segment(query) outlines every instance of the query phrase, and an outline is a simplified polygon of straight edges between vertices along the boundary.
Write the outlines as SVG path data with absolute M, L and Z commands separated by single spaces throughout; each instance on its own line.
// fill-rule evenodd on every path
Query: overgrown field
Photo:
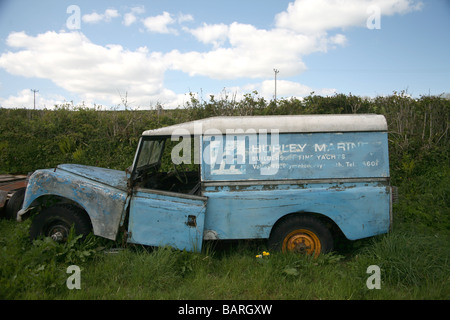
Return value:
M 155 249 L 126 245 L 93 237 L 80 244 L 74 236 L 67 244 L 57 244 L 46 239 L 31 243 L 27 236 L 29 221 L 20 223 L 0 219 L 0 299 L 216 299 L 435 299 L 446 300 L 450 298 L 449 263 L 450 191 L 449 130 L 450 101 L 440 97 L 426 96 L 416 100 L 401 93 L 369 100 L 350 95 L 336 95 L 332 97 L 310 96 L 302 100 L 292 99 L 269 103 L 253 92 L 240 102 L 224 97 L 219 100 L 212 97 L 207 101 L 200 101 L 194 97 L 182 108 L 175 110 L 125 111 L 101 111 L 82 107 L 60 106 L 53 110 L 0 109 L 0 173 L 25 173 L 41 168 L 53 167 L 60 163 L 78 163 L 124 170 L 131 164 L 139 136 L 144 130 L 211 116 L 226 115 L 357 113 L 382 113 L 388 119 L 392 184 L 399 187 L 400 201 L 394 208 L 394 228 L 390 234 L 352 242 L 340 242 L 336 252 L 314 258 L 271 252 L 261 258 L 256 258 L 268 248 L 263 241 L 249 241 L 218 243 L 205 243 L 203 253 L 187 253 L 164 248 Z M 66 271 L 71 264 L 81 267 L 81 289 L 69 290 L 65 282 L 71 274 Z M 378 265 L 381 271 L 381 288 L 370 290 L 366 284 L 368 278 L 367 267 Z

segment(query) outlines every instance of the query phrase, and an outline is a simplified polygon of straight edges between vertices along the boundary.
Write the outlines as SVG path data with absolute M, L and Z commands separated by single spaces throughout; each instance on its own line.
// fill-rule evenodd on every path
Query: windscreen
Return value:
M 159 140 L 143 140 L 137 163 L 137 169 L 148 166 L 156 165 L 160 161 L 162 152 L 164 148 L 164 140 L 163 139 Z

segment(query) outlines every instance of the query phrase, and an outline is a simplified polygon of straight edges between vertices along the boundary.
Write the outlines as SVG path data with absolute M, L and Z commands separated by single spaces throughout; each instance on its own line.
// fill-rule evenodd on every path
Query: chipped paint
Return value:
M 214 140 L 208 139 L 200 139 L 203 146 L 202 163 L 202 181 L 208 181 L 280 180 L 303 179 L 354 178 L 384 178 L 389 177 L 389 166 L 387 132 L 348 132 L 344 133 L 328 132 L 313 133 L 296 133 L 227 135 Z
M 275 182 L 271 190 L 263 190 L 253 185 L 241 186 L 239 191 L 233 191 L 224 185 L 218 192 L 217 187 L 205 187 L 204 195 L 208 197 L 208 204 L 206 213 L 205 230 L 215 230 L 219 239 L 235 239 L 268 238 L 272 227 L 279 219 L 286 215 L 298 212 L 316 213 L 331 218 L 347 237 L 352 240 L 371 236 L 388 232 L 389 226 L 389 203 L 390 195 L 385 186 L 380 187 L 378 181 L 367 183 L 360 182 L 344 183 L 306 183 L 300 187 L 298 184 L 290 184 L 279 185 Z M 366 228 L 361 227 L 365 224 Z
M 30 177 L 24 202 L 22 213 L 49 195 L 75 202 L 86 211 L 92 221 L 94 234 L 115 240 L 120 226 L 127 225 L 128 242 L 154 246 L 170 245 L 175 248 L 196 251 L 202 250 L 202 240 L 268 238 L 274 225 L 282 218 L 291 214 L 312 214 L 327 218 L 339 228 L 348 239 L 354 240 L 388 232 L 392 222 L 392 190 L 389 184 L 389 163 L 386 120 L 381 116 L 371 115 L 350 116 L 264 117 L 213 118 L 144 132 L 139 145 L 148 140 L 169 139 L 174 129 L 184 129 L 196 137 L 195 143 L 200 147 L 200 195 L 195 195 L 144 188 L 146 175 L 142 175 L 143 181 L 131 181 L 129 172 L 78 165 L 63 164 L 52 170 L 38 170 Z M 206 134 L 211 128 L 234 132 L 225 138 L 225 131 L 217 140 Z M 131 172 L 137 172 L 136 167 L 147 153 L 140 153 L 138 148 Z M 265 135 L 261 135 L 260 131 L 268 132 L 272 125 L 278 126 Z M 203 127 L 196 131 L 200 123 Z M 141 163 L 148 163 L 146 158 Z
M 103 169 L 98 170 L 103 174 L 100 181 L 96 181 L 89 177 L 83 176 L 83 166 L 76 166 L 76 172 L 70 172 L 68 168 L 75 168 L 68 166 L 61 166 L 54 170 L 50 169 L 38 170 L 33 173 L 30 177 L 25 195 L 22 211 L 38 204 L 40 199 L 44 199 L 45 196 L 55 196 L 75 202 L 85 210 L 91 219 L 94 234 L 110 239 L 115 239 L 122 216 L 127 195 L 127 191 L 109 185 L 111 181 L 119 181 L 126 178 L 123 172 L 113 170 Z M 87 172 L 91 172 L 95 171 L 93 167 L 85 167 Z
M 128 232 L 132 234 L 128 242 L 154 246 L 167 245 L 183 250 L 194 251 L 201 251 L 202 245 L 206 205 L 207 198 L 203 197 L 188 195 L 179 196 L 171 192 L 164 192 L 148 189 L 138 188 L 131 199 L 129 225 Z

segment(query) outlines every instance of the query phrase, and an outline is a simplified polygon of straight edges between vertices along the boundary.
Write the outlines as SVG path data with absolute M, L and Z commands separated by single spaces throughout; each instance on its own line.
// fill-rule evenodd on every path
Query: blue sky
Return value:
M 311 0 L 179 1 L 48 1 L 0 0 L 0 107 L 33 107 L 33 89 L 39 90 L 36 94 L 36 108 L 48 108 L 66 102 L 102 105 L 106 108 L 117 108 L 126 95 L 130 107 L 142 109 L 153 108 L 159 103 L 166 108 L 182 106 L 189 98 L 190 91 L 206 101 L 210 95 L 221 97 L 227 94 L 238 99 L 244 94 L 254 92 L 270 101 L 274 95 L 274 69 L 278 69 L 277 98 L 303 97 L 312 93 L 326 95 L 340 93 L 374 97 L 404 90 L 412 96 L 437 95 L 450 92 L 450 38 L 450 0 Z

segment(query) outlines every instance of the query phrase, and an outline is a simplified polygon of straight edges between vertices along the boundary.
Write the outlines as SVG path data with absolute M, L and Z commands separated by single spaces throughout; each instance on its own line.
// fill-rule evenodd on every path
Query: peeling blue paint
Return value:
M 202 181 L 226 181 L 259 180 L 347 178 L 376 177 L 389 177 L 389 166 L 387 136 L 387 132 L 349 132 L 344 134 L 340 133 L 297 133 L 273 135 L 259 135 L 255 134 L 231 135 L 209 139 L 203 139 L 202 174 Z
M 200 157 L 199 190 L 196 195 L 151 189 L 145 183 L 151 181 L 154 188 L 160 187 L 156 170 L 159 159 L 164 139 L 171 139 L 166 134 L 176 127 L 146 132 L 153 137 L 142 137 L 134 161 L 133 182 L 129 173 L 115 170 L 63 163 L 55 169 L 38 170 L 30 177 L 22 211 L 36 205 L 46 196 L 55 196 L 75 202 L 86 211 L 92 222 L 94 234 L 110 239 L 115 239 L 120 226 L 128 226 L 128 242 L 153 246 L 170 246 L 191 251 L 201 251 L 203 239 L 269 239 L 273 227 L 279 220 L 287 215 L 299 213 L 320 215 L 327 218 L 339 227 L 347 239 L 354 240 L 388 232 L 392 221 L 391 191 L 389 180 L 388 142 L 385 121 L 378 116 L 353 117 L 348 114 L 345 119 L 345 132 L 334 132 L 340 126 L 327 120 L 337 121 L 344 118 L 330 117 L 284 118 L 288 123 L 280 126 L 281 134 L 260 134 L 254 130 L 245 133 L 213 136 L 194 135 Z M 150 140 L 159 147 L 141 152 L 139 147 Z M 352 119 L 366 121 L 356 127 L 363 129 L 367 125 L 368 131 L 353 131 L 354 125 Z M 312 132 L 295 131 L 295 121 L 299 121 Z M 222 127 L 232 122 L 227 118 L 220 118 Z M 139 163 L 143 164 L 143 172 L 136 173 L 136 168 Z M 211 128 L 215 118 L 205 120 Z M 186 127 L 196 126 L 204 120 L 200 120 Z M 317 124 L 321 124 L 327 131 L 321 132 Z M 265 118 L 261 125 L 270 123 L 270 119 Z M 259 123 L 257 119 L 252 117 L 252 123 Z M 239 119 L 239 123 L 246 124 L 245 119 Z M 375 118 L 374 126 L 369 122 Z M 150 157 L 151 161 L 139 157 Z
M 177 194 L 163 193 L 154 190 L 142 189 L 138 189 L 132 197 L 130 206 L 129 233 L 132 235 L 128 242 L 154 246 L 164 246 L 166 245 L 183 250 L 194 251 L 201 251 L 202 245 L 205 215 L 206 205 L 206 197 L 186 196 L 181 197 Z
M 23 210 L 36 205 L 38 200 L 45 196 L 57 196 L 75 202 L 87 212 L 91 220 L 93 227 L 94 234 L 110 239 L 115 239 L 123 213 L 127 192 L 121 188 L 115 188 L 127 183 L 120 180 L 125 178 L 125 174 L 120 171 L 99 168 L 99 181 L 94 180 L 91 174 L 88 179 L 83 173 L 90 172 L 95 172 L 95 167 L 88 167 L 68 165 L 64 165 L 54 169 L 37 170 L 30 176 L 24 200 Z M 112 182 L 115 182 L 114 187 Z
M 334 221 L 349 240 L 359 239 L 385 233 L 389 230 L 389 193 L 386 187 L 377 182 L 365 183 L 358 182 L 349 184 L 323 183 L 298 185 L 294 184 L 282 185 L 267 189 L 255 185 L 241 186 L 240 190 L 230 191 L 230 186 L 218 187 L 206 187 L 204 195 L 208 197 L 208 207 L 206 213 L 205 229 L 216 231 L 219 239 L 237 239 L 268 238 L 272 227 L 280 218 L 286 215 L 299 212 L 316 213 L 327 217 Z M 351 188 L 346 188 L 347 184 Z

